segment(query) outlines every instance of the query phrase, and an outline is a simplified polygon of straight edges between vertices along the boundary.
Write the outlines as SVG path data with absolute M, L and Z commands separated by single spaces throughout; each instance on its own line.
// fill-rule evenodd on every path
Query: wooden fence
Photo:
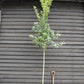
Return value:
M 9 2 L 7 5 L 7 3 L 3 5 L 1 9 L 2 13 L 1 17 L 2 19 L 0 31 L 0 84 L 41 84 L 42 68 L 42 50 L 41 50 L 36 46 L 32 43 L 32 39 L 31 39 L 27 36 L 30 34 L 35 34 L 32 30 L 33 22 L 37 21 L 33 8 L 33 5 L 36 5 L 40 10 L 40 6 L 39 2 L 35 1 L 27 3 L 26 3 L 19 5 L 18 5 L 15 3 L 10 4 Z M 52 7 L 51 6 L 51 11 L 49 15 L 49 22 L 52 29 L 56 31 L 59 30 L 62 35 L 56 42 L 64 40 L 66 43 L 67 44 L 58 49 L 54 49 L 53 47 L 48 47 L 48 49 L 46 51 L 46 58 L 45 77 L 45 84 L 51 84 L 51 72 L 52 70 L 56 71 L 55 76 L 55 84 L 84 84 L 84 12 L 82 3 L 62 2 L 55 2 L 54 0 Z

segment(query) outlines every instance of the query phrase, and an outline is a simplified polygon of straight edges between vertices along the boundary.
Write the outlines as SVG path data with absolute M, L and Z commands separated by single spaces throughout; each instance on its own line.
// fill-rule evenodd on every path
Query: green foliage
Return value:
M 36 6 L 34 6 L 34 8 L 36 15 L 38 19 L 38 22 L 34 22 L 34 26 L 32 28 L 33 31 L 37 33 L 37 35 L 36 36 L 32 35 L 28 35 L 31 36 L 29 37 L 33 39 L 33 43 L 34 43 L 42 49 L 46 49 L 48 45 L 49 46 L 55 46 L 53 47 L 57 48 L 63 45 L 65 43 L 63 42 L 56 43 L 56 42 L 52 40 L 54 39 L 58 39 L 59 35 L 60 36 L 62 35 L 58 32 L 60 31 L 57 31 L 56 35 L 52 29 L 51 30 L 49 24 L 47 23 L 48 19 L 48 15 L 50 11 L 50 7 L 52 3 L 52 0 L 40 0 L 42 9 L 42 12 L 41 10 L 39 14 L 37 7 L 36 9 Z

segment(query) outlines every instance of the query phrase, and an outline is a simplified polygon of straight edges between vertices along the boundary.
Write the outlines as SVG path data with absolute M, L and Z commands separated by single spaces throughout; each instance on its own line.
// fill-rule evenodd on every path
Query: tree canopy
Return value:
M 34 43 L 42 49 L 45 49 L 49 46 L 55 46 L 53 47 L 57 48 L 63 45 L 64 43 L 64 41 L 58 43 L 52 40 L 54 39 L 58 39 L 59 35 L 60 37 L 61 35 L 58 30 L 56 34 L 55 34 L 54 30 L 51 29 L 49 24 L 48 23 L 48 15 L 50 11 L 50 7 L 52 4 L 52 0 L 40 0 L 42 9 L 39 13 L 38 10 L 36 6 L 33 6 L 38 20 L 38 22 L 34 22 L 34 26 L 32 28 L 33 31 L 37 33 L 37 35 L 36 36 L 32 35 L 28 35 L 31 36 L 29 37 L 33 39 L 33 43 Z

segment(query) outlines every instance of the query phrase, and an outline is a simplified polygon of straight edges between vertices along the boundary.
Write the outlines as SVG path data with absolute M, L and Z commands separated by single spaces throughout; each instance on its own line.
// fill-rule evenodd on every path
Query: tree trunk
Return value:
M 43 49 L 43 68 L 42 79 L 42 84 L 44 84 L 44 78 L 45 66 L 45 49 Z

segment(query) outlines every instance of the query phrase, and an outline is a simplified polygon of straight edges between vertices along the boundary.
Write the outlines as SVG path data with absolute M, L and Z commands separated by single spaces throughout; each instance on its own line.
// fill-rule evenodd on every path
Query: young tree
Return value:
M 52 4 L 52 0 L 40 0 L 42 9 L 39 14 L 37 7 L 36 9 L 36 6 L 34 6 L 34 8 L 38 21 L 39 22 L 34 22 L 34 26 L 32 28 L 33 31 L 37 33 L 37 35 L 36 36 L 32 35 L 29 35 L 29 37 L 33 39 L 33 43 L 34 43 L 42 49 L 43 49 L 43 67 L 42 80 L 42 84 L 44 84 L 44 79 L 45 65 L 45 50 L 46 50 L 48 46 L 55 46 L 53 47 L 57 48 L 63 45 L 65 43 L 63 42 L 56 43 L 56 42 L 52 40 L 54 39 L 58 39 L 58 38 L 61 34 L 60 35 L 59 31 L 57 31 L 56 35 L 52 29 L 51 30 L 49 25 L 48 22 L 48 15 L 50 11 L 50 7 Z

